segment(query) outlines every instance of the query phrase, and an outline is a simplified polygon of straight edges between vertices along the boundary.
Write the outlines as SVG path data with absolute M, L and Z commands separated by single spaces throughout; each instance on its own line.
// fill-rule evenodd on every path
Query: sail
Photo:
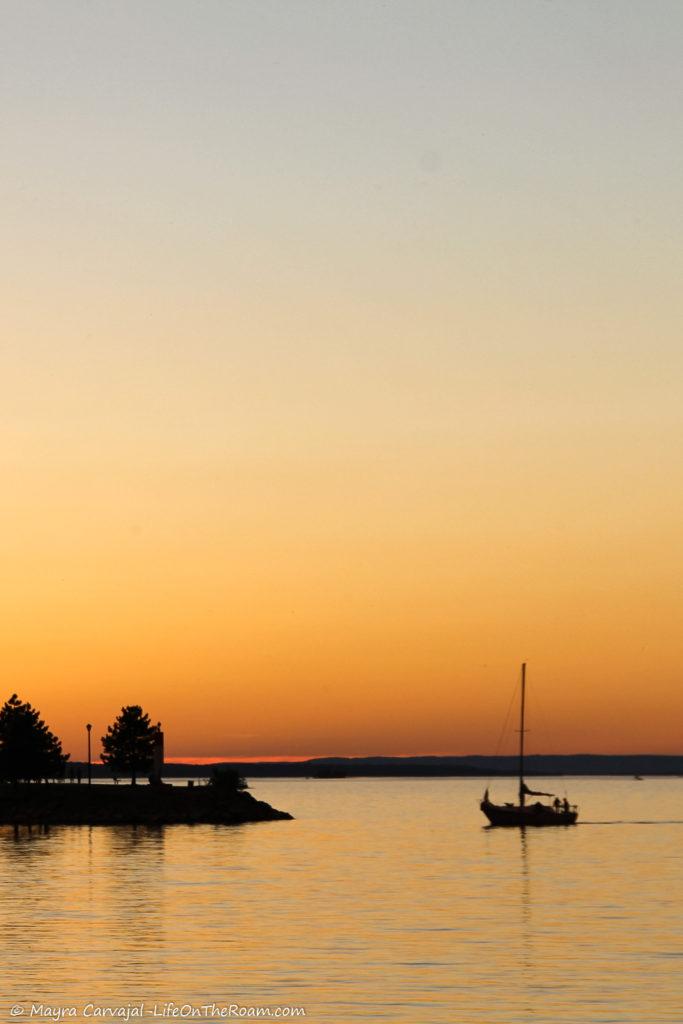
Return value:
M 535 791 L 531 789 L 523 781 L 521 788 L 525 795 L 534 795 L 552 797 L 556 794 L 545 792 L 539 791 Z

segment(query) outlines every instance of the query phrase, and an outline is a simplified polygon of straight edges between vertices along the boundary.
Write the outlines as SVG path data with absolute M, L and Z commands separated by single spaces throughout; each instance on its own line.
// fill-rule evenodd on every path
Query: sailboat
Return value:
M 519 804 L 507 803 L 495 804 L 490 801 L 487 787 L 479 807 L 493 826 L 522 827 L 531 826 L 536 827 L 575 825 L 578 817 L 578 808 L 574 805 L 570 805 L 567 799 L 561 800 L 555 796 L 552 805 L 540 802 L 527 802 L 527 797 L 554 797 L 555 794 L 532 790 L 526 784 L 524 777 L 525 696 L 526 684 L 526 663 L 522 663 L 521 672 L 520 745 L 519 754 Z

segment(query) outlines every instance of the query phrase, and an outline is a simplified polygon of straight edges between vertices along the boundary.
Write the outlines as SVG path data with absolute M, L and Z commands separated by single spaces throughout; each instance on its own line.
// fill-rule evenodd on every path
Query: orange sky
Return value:
M 124 703 L 139 703 L 165 727 L 168 754 L 185 758 L 492 752 L 522 659 L 530 664 L 532 752 L 677 752 L 683 715 L 681 616 L 681 250 L 673 211 L 680 207 L 677 33 L 638 7 L 615 33 L 612 6 L 434 4 L 430 19 L 402 0 L 358 14 L 334 3 L 315 15 L 306 6 L 215 5 L 194 19 L 178 6 L 173 18 L 154 20 L 151 3 L 131 20 L 118 5 L 105 5 L 84 22 L 80 6 L 44 10 L 40 23 L 17 7 L 10 20 L 6 178 L 9 202 L 0 283 L 3 313 L 0 652 L 5 690 L 35 703 L 75 759 L 84 755 L 86 720 L 98 738 Z

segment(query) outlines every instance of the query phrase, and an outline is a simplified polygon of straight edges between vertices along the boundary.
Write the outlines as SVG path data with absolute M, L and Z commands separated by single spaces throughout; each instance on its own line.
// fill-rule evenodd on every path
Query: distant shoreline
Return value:
M 260 762 L 222 761 L 209 764 L 165 763 L 164 778 L 194 778 L 210 776 L 214 767 L 231 767 L 247 778 L 269 778 L 290 777 L 294 778 L 385 777 L 471 777 L 514 776 L 517 772 L 517 757 L 495 757 L 472 755 L 465 757 L 408 757 L 316 758 L 303 761 L 266 761 Z M 526 761 L 528 776 L 596 775 L 627 776 L 683 776 L 683 755 L 619 755 L 573 754 L 569 755 L 529 755 Z M 101 764 L 93 764 L 92 769 L 93 778 L 111 778 L 108 769 Z M 85 776 L 86 764 L 70 761 L 69 768 L 80 769 Z

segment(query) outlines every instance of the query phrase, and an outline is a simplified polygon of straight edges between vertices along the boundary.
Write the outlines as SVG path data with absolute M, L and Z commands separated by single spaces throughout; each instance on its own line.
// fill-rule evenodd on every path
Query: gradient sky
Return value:
M 680 752 L 683 716 L 682 385 L 682 5 L 677 1 L 379 0 L 3 0 L 2 20 L 2 444 L 0 657 L 5 688 L 36 704 L 75 758 L 83 756 L 86 720 L 98 738 L 123 703 L 140 703 L 165 726 L 168 753 L 179 757 L 492 752 L 523 658 L 544 720 L 528 741 L 535 752 Z

